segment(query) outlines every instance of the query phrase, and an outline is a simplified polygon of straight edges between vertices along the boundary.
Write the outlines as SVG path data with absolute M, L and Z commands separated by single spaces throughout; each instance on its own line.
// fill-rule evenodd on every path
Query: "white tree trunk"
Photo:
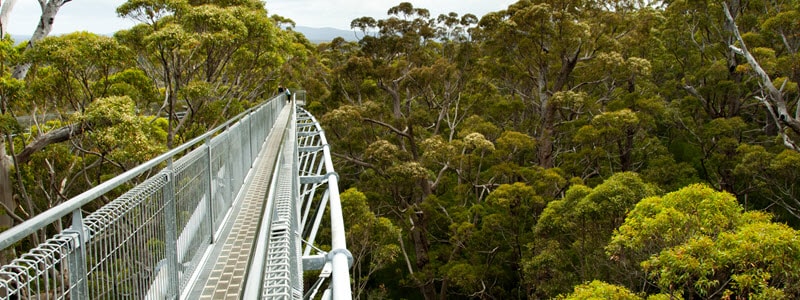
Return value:
M 27 45 L 26 50 L 34 47 L 36 43 L 44 38 L 51 32 L 55 17 L 60 7 L 72 0 L 39 0 L 40 5 L 42 10 L 42 14 L 37 27 Z M 31 63 L 24 63 L 14 67 L 12 73 L 12 77 L 16 79 L 24 79 L 31 66 Z
M 7 26 L 9 23 L 9 17 L 12 10 L 17 0 L 8 0 L 4 1 L 0 1 L 0 35 L 4 36 L 7 32 Z
M 5 143 L 0 140 L 0 202 L 5 205 L 0 207 L 4 207 L 11 211 L 0 213 L 0 231 L 10 228 L 14 225 L 13 219 L 11 215 L 18 205 L 16 201 L 13 197 L 13 189 L 10 178 L 10 172 L 12 164 L 10 159 L 6 154 Z
M 777 113 L 778 124 L 779 128 L 786 126 L 796 133 L 800 135 L 800 118 L 797 114 L 793 115 L 789 113 L 786 102 L 783 96 L 783 92 L 776 87 L 769 76 L 754 57 L 748 50 L 729 9 L 727 4 L 723 2 L 723 7 L 726 18 L 733 33 L 740 45 L 737 47 L 732 44 L 728 46 L 735 52 L 745 57 L 745 58 L 759 78 L 767 96 L 760 100 L 765 104 L 771 113 Z M 781 129 L 780 133 L 784 140 L 784 144 L 789 148 L 800 152 L 798 146 L 798 141 L 794 141 Z

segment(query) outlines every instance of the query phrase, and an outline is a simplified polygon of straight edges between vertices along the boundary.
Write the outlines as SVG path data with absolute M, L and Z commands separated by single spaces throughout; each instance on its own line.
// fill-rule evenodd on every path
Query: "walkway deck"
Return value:
M 204 266 L 196 279 L 191 281 L 195 283 L 182 298 L 187 299 L 240 299 L 258 231 L 267 197 L 275 166 L 279 153 L 284 131 L 290 119 L 290 105 L 286 105 L 280 113 L 271 134 L 268 138 L 255 163 L 246 184 L 226 219 L 225 226 L 215 235 L 225 239 L 217 241 L 207 255 Z

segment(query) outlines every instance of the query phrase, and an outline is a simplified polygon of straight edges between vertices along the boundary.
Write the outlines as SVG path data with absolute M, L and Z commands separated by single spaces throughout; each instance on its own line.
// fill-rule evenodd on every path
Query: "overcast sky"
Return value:
M 358 17 L 369 16 L 377 19 L 385 17 L 388 9 L 399 4 L 402 0 L 274 0 L 265 2 L 270 15 L 277 14 L 294 20 L 298 26 L 319 27 L 330 27 L 349 30 L 350 21 Z M 118 18 L 115 12 L 117 6 L 125 2 L 125 0 L 74 0 L 64 5 L 56 16 L 52 34 L 60 34 L 78 31 L 88 31 L 101 34 L 112 33 L 132 26 L 134 21 Z M 429 9 L 433 17 L 443 13 L 455 12 L 460 14 L 473 13 L 479 17 L 488 12 L 505 9 L 517 0 L 405 0 L 417 7 Z M 19 0 L 13 10 L 10 19 L 8 32 L 23 35 L 30 35 L 34 31 L 41 13 L 37 0 Z

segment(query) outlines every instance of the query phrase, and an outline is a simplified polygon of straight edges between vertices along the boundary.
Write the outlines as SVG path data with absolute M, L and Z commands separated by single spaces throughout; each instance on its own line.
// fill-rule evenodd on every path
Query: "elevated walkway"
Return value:
M 346 247 L 338 184 L 325 135 L 316 119 L 300 107 L 305 101 L 305 92 L 298 91 L 290 103 L 283 94 L 251 109 L 211 131 L 95 187 L 19 225 L 0 233 L 0 250 L 9 249 L 32 235 L 47 231 L 59 232 L 0 268 L 0 299 L 311 299 L 322 291 L 321 299 L 350 299 L 349 270 L 353 258 Z M 302 277 L 316 271 L 319 279 L 306 290 Z M 317 241 L 321 226 L 329 226 L 330 241 Z M 96 206 L 100 199 L 114 199 L 84 217 L 87 206 Z M 72 225 L 60 231 L 62 221 L 71 219 Z

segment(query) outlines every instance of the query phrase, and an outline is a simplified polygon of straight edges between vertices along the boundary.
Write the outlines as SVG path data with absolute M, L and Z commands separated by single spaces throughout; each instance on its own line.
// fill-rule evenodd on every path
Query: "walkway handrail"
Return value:
M 323 268 L 320 279 L 324 279 L 328 274 L 332 276 L 330 290 L 326 291 L 334 299 L 352 299 L 352 292 L 350 286 L 349 268 L 352 264 L 352 254 L 347 250 L 345 229 L 338 182 L 339 176 L 334 170 L 330 148 L 323 129 L 317 119 L 303 108 L 298 108 L 297 117 L 297 132 L 300 174 L 300 180 L 299 199 L 303 200 L 304 206 L 302 218 L 303 236 L 307 245 L 303 253 L 303 259 L 306 270 Z M 325 201 L 329 201 L 328 205 L 330 216 L 331 240 L 331 250 L 322 257 L 311 255 L 312 249 L 322 252 L 315 248 L 315 240 L 322 216 L 325 212 Z M 323 197 L 318 197 L 318 188 L 327 182 L 327 190 L 323 191 Z M 315 209 L 314 205 L 319 200 L 319 206 L 315 212 L 316 216 L 314 220 L 309 220 L 311 212 Z M 312 289 L 308 292 L 312 295 L 317 292 Z M 321 160 L 317 161 L 317 155 L 322 154 Z M 319 266 L 320 260 L 324 261 L 324 266 Z M 315 287 L 319 287 L 322 281 L 318 281 Z

